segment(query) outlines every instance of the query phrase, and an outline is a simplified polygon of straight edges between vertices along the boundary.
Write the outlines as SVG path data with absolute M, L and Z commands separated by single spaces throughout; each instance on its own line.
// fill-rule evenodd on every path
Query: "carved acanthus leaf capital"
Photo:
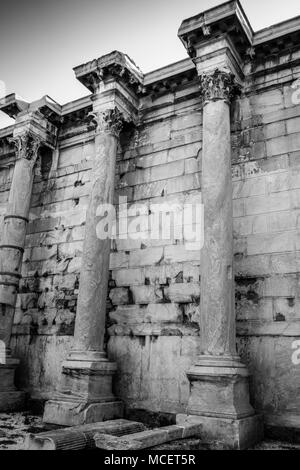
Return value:
M 124 121 L 124 116 L 116 107 L 112 109 L 108 109 L 104 111 L 95 113 L 95 112 L 90 113 L 90 116 L 92 116 L 92 121 L 96 123 L 96 133 L 102 133 L 100 132 L 111 134 L 118 138 L 122 130 Z
M 204 103 L 208 103 L 210 101 L 224 100 L 229 103 L 240 93 L 240 87 L 236 81 L 235 77 L 233 73 L 222 71 L 217 68 L 214 72 L 207 74 L 200 74 L 200 87 L 203 97 Z
M 38 157 L 38 152 L 41 145 L 41 139 L 38 137 L 28 132 L 23 134 L 15 137 L 10 138 L 9 141 L 15 145 L 16 151 L 16 155 L 18 159 L 23 158 L 29 161 L 34 165 Z

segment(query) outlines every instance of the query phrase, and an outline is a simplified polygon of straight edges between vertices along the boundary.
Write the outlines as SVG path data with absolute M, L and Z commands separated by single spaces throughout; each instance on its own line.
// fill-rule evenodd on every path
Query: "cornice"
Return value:
M 29 108 L 29 103 L 28 103 L 20 97 L 14 93 L 12 93 L 0 99 L 0 110 L 10 117 L 11 118 L 15 119 L 19 113 L 23 112 L 24 111 Z
M 217 38 L 225 34 L 230 37 L 230 39 L 237 51 L 242 57 L 246 55 L 248 50 L 252 45 L 253 41 L 253 31 L 249 22 L 239 1 L 235 0 L 223 4 L 183 21 L 178 31 L 178 35 L 187 51 L 189 55 L 192 59 L 196 58 L 197 51 L 201 46 L 201 42 L 206 42 L 210 39 Z
M 76 67 L 73 69 L 77 79 L 93 93 L 96 93 L 100 84 L 113 79 L 122 83 L 131 91 L 138 95 L 143 92 L 143 74 L 133 61 L 129 57 L 129 56 L 118 51 L 113 51 L 113 52 Z
M 223 35 L 229 37 L 237 52 L 245 63 L 265 58 L 266 56 L 278 54 L 285 50 L 299 47 L 300 41 L 300 16 L 273 25 L 256 32 L 254 32 L 248 19 L 239 1 L 233 0 L 206 11 L 200 14 L 183 21 L 178 31 L 178 35 L 191 58 L 195 59 L 197 54 L 197 50 L 201 50 L 202 45 Z

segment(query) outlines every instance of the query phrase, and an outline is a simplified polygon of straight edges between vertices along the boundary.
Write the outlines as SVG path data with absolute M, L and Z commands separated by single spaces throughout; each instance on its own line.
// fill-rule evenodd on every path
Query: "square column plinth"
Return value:
M 7 358 L 5 364 L 0 364 L 0 412 L 7 412 L 20 411 L 24 408 L 25 400 L 25 393 L 17 390 L 14 384 L 15 370 L 19 366 L 20 360 L 13 358 Z
M 247 369 L 238 356 L 234 357 L 229 357 L 200 356 L 196 365 L 187 372 L 191 387 L 190 396 L 188 406 L 188 414 L 233 419 L 241 419 L 255 414 L 254 410 L 250 404 L 249 393 L 249 374 Z
M 190 383 L 190 396 L 187 411 L 188 415 L 179 415 L 177 419 L 178 423 L 202 424 L 201 438 L 207 443 L 229 449 L 245 449 L 261 441 L 263 437 L 263 422 L 262 417 L 256 414 L 249 401 L 249 373 L 238 356 L 226 357 L 200 356 L 195 366 L 187 373 Z
M 43 422 L 67 426 L 73 426 L 116 419 L 123 417 L 123 403 L 115 398 L 112 392 L 112 378 L 116 370 L 116 364 L 105 360 L 96 362 L 90 361 L 84 361 L 68 360 L 63 364 L 62 371 L 62 380 L 61 391 L 54 399 L 47 402 L 45 406 Z

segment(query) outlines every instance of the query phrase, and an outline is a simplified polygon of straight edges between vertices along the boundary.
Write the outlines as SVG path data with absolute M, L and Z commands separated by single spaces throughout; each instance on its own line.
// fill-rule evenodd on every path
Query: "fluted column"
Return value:
M 22 392 L 16 391 L 14 384 L 14 371 L 19 364 L 19 360 L 11 357 L 9 348 L 15 307 L 21 273 L 22 262 L 28 221 L 34 174 L 34 166 L 37 159 L 40 139 L 28 131 L 18 136 L 11 139 L 16 147 L 16 160 L 2 232 L 0 246 L 0 294 L 1 314 L 0 339 L 5 343 L 7 351 L 6 362 L 0 366 L 0 410 L 9 411 L 20 407 L 24 397 Z
M 47 402 L 43 421 L 67 426 L 122 417 L 123 409 L 122 403 L 115 398 L 112 392 L 112 378 L 116 370 L 116 363 L 109 362 L 103 349 L 104 343 L 107 295 L 109 274 L 109 263 L 111 242 L 111 238 L 102 239 L 97 236 L 97 225 L 99 218 L 97 212 L 102 205 L 113 204 L 115 171 L 118 140 L 122 125 L 122 115 L 117 108 L 113 108 L 92 113 L 96 125 L 94 162 L 91 172 L 91 189 L 86 218 L 86 230 L 83 250 L 74 338 L 74 345 L 67 360 L 63 363 L 62 380 L 60 391 L 56 399 Z

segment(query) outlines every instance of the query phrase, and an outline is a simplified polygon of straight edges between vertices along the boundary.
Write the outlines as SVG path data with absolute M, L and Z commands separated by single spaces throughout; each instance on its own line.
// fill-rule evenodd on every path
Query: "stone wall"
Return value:
M 267 413 L 292 412 L 298 410 L 300 397 L 297 391 L 300 375 L 300 367 L 292 364 L 292 343 L 300 337 L 299 290 L 299 229 L 298 222 L 300 211 L 300 102 L 296 100 L 292 85 L 300 74 L 299 65 L 291 66 L 288 62 L 299 57 L 298 51 L 294 57 L 281 56 L 250 64 L 245 92 L 234 104 L 232 114 L 232 160 L 233 180 L 237 325 L 239 351 L 252 372 L 251 395 L 256 408 Z M 199 345 L 200 250 L 186 241 L 172 240 L 129 240 L 115 240 L 112 244 L 107 322 L 107 345 L 109 357 L 119 365 L 114 390 L 130 407 L 172 413 L 185 411 L 189 394 L 189 384 L 185 372 L 194 361 Z M 25 253 L 23 260 L 23 276 L 16 311 L 12 347 L 22 362 L 18 374 L 19 385 L 35 397 L 50 398 L 58 384 L 62 362 L 72 344 L 86 210 L 89 191 L 89 173 L 94 150 L 91 133 L 83 115 L 73 121 L 67 119 L 60 132 L 59 151 L 53 153 L 51 173 L 36 172 Z M 170 91 L 162 91 L 141 98 L 141 122 L 136 131 L 126 130 L 123 134 L 119 153 L 116 186 L 117 195 L 127 196 L 129 204 L 142 203 L 148 206 L 160 202 L 183 204 L 199 198 L 201 187 L 202 112 L 197 78 Z M 1 154 L 1 214 L 4 213 L 13 166 L 13 156 L 6 147 Z
M 299 57 L 299 51 L 292 54 L 270 58 L 265 62 L 252 67 L 253 76 L 249 84 L 249 91 L 236 108 L 233 142 L 234 217 L 237 317 L 237 323 L 240 351 L 252 374 L 252 395 L 255 407 L 267 413 L 297 412 L 300 403 L 299 391 L 300 367 L 292 362 L 293 342 L 299 339 L 299 266 L 300 152 L 300 108 L 299 93 L 295 84 L 300 72 L 298 61 L 293 65 L 292 61 Z

